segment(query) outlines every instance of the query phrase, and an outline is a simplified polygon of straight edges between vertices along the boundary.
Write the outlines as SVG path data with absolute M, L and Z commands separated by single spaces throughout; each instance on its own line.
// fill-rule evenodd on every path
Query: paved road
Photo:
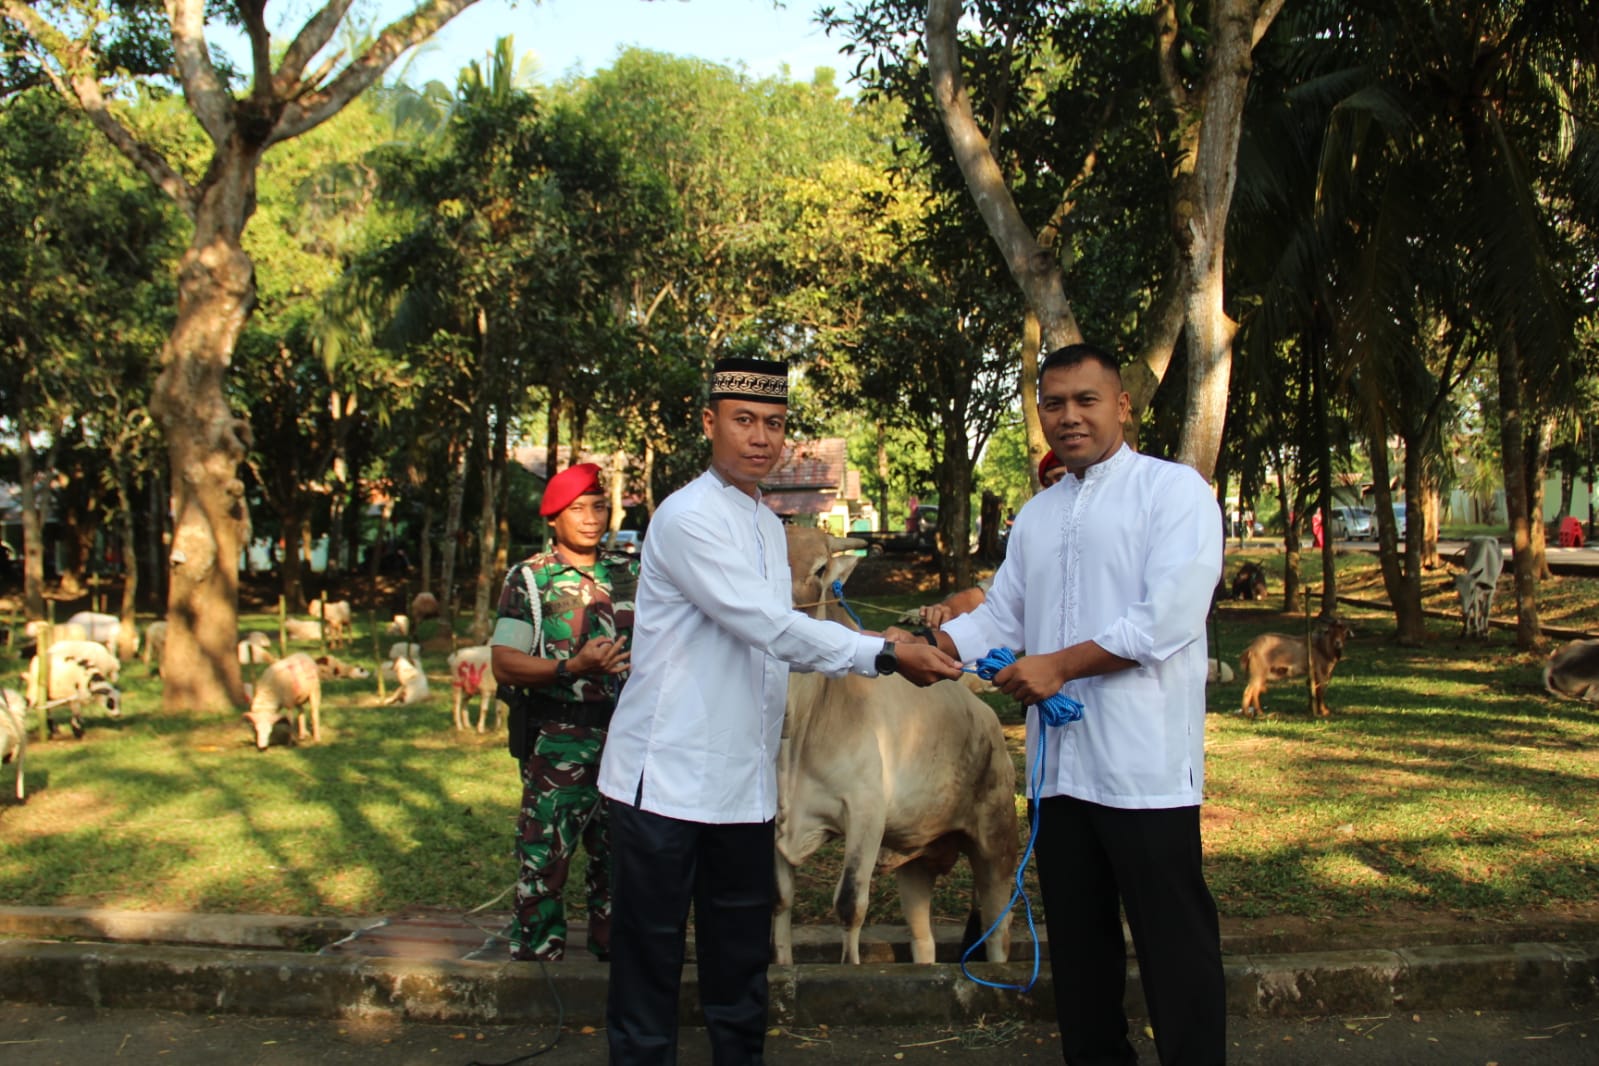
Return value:
M 9 1066 L 76 1066 L 117 1063 L 177 1066 L 282 1066 L 358 1062 L 378 1066 L 465 1066 L 469 1063 L 500 1063 L 543 1047 L 548 1034 L 521 1029 L 444 1027 L 375 1019 L 314 1021 L 54 1007 L 0 1003 L 0 1061 Z M 1364 1066 L 1407 1066 L 1430 1063 L 1473 1066 L 1590 1066 L 1599 1060 L 1599 1003 L 1580 1008 L 1517 1012 L 1440 1012 L 1359 1018 L 1283 1021 L 1230 1019 L 1233 1066 L 1322 1066 L 1343 1063 Z M 1018 1063 L 1060 1063 L 1058 1039 L 1051 1026 L 1007 1023 L 999 1026 L 779 1031 L 768 1039 L 767 1061 L 777 1066 L 935 1062 L 972 1066 L 1013 1066 Z M 567 1032 L 552 1051 L 532 1061 L 544 1066 L 592 1066 L 605 1060 L 603 1032 Z M 707 1066 L 709 1057 L 703 1031 L 685 1031 L 680 1062 L 685 1066 Z M 1135 1039 L 1143 1062 L 1156 1061 L 1151 1042 L 1141 1032 Z

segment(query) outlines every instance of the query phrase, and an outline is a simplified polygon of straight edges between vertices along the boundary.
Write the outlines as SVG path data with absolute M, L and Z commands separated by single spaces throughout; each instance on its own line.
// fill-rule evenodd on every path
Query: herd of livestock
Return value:
M 789 956 L 794 870 L 828 838 L 844 838 L 846 859 L 837 892 L 845 961 L 859 961 L 859 937 L 873 873 L 895 872 L 916 961 L 932 961 L 931 887 L 964 853 L 973 870 L 973 912 L 987 921 L 1004 912 L 1016 858 L 1015 768 L 995 712 L 961 682 L 943 682 L 921 691 L 897 676 L 829 678 L 798 673 L 791 678 L 784 743 L 779 756 L 779 813 L 776 835 L 779 906 L 774 929 L 779 962 Z M 115 616 L 82 611 L 50 629 L 48 642 L 31 653 L 23 690 L 0 688 L 0 756 L 16 763 L 18 800 L 25 799 L 22 767 L 28 711 L 37 710 L 55 732 L 53 710 L 66 707 L 74 736 L 83 736 L 81 711 L 92 704 L 119 715 L 121 658 L 136 646 Z M 323 680 L 370 677 L 368 670 L 327 653 L 274 655 L 272 637 L 252 631 L 238 641 L 239 662 L 260 666 L 245 714 L 258 749 L 302 739 L 319 740 Z M 1270 681 L 1311 673 L 1314 710 L 1326 715 L 1325 689 L 1350 633 L 1334 620 L 1308 640 L 1269 633 L 1257 638 L 1243 654 L 1245 713 L 1261 713 L 1260 694 Z M 858 560 L 845 540 L 797 526 L 788 533 L 794 600 L 823 617 L 843 614 L 824 592 L 846 578 Z M 379 669 L 394 688 L 387 702 L 412 705 L 429 699 L 428 678 L 412 635 L 416 621 L 438 613 L 435 597 L 423 592 L 388 627 L 396 637 Z M 472 729 L 469 699 L 479 700 L 476 730 L 502 727 L 488 645 L 455 649 L 448 659 L 455 729 Z M 1466 633 L 1484 633 L 1503 558 L 1496 541 L 1482 537 L 1467 548 L 1464 572 L 1456 576 Z M 1599 703 L 1599 640 L 1574 641 L 1551 654 L 1543 674 L 1550 693 Z M 312 618 L 284 620 L 286 638 L 340 648 L 350 635 L 351 604 L 339 601 L 313 604 Z M 1264 592 L 1264 573 L 1247 563 L 1231 584 L 1233 595 L 1254 599 Z M 166 623 L 157 621 L 143 633 L 143 659 L 159 670 Z M 1002 920 L 987 943 L 988 958 L 1002 961 L 1009 951 L 1008 921 Z M 1231 679 L 1225 663 L 1212 661 L 1212 682 Z

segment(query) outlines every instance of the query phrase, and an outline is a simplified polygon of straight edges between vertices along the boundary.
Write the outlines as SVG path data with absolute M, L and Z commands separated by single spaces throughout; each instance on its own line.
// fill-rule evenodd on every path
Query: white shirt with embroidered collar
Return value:
M 942 626 L 967 662 L 1000 647 L 1047 654 L 1089 640 L 1138 667 L 1069 681 L 1062 691 L 1085 705 L 1083 720 L 1048 730 L 1041 796 L 1066 795 L 1117 809 L 1152 809 L 1199 805 L 1202 799 L 1206 658 L 1205 622 L 1223 563 L 1220 508 L 1208 484 L 1189 466 L 1141 455 L 1123 444 L 1112 456 L 1036 495 L 1019 512 L 1007 542 L 1007 553 L 982 606 Z M 1030 781 L 1040 735 L 1037 710 L 1028 710 L 1027 764 Z
M 790 664 L 836 677 L 852 671 L 875 677 L 874 660 L 884 641 L 833 623 L 815 620 L 794 610 L 784 528 L 780 519 L 766 506 L 711 469 L 667 498 L 656 511 L 644 540 L 632 643 L 631 674 L 612 719 L 600 770 L 599 787 L 605 796 L 669 818 L 713 824 L 765 822 L 776 817 L 776 760 L 781 739 Z

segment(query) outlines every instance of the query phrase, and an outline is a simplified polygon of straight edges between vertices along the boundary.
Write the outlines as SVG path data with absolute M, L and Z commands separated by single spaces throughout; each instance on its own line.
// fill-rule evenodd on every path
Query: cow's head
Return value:
M 860 560 L 858 556 L 838 553 L 866 548 L 866 543 L 860 539 L 835 537 L 823 529 L 789 526 L 786 529 L 793 604 L 813 617 L 828 618 L 847 624 L 851 624 L 831 593 L 833 581 L 845 581 Z

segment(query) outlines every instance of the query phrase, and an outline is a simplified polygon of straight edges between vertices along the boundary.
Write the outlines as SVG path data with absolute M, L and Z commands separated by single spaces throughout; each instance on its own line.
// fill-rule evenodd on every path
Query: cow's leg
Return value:
M 459 683 L 458 676 L 456 682 L 452 687 L 452 719 L 454 727 L 458 732 L 467 728 L 464 706 L 463 690 Z
M 489 707 L 494 697 L 485 686 L 481 691 L 476 731 L 480 734 L 484 734 Z
M 774 963 L 778 965 L 788 966 L 793 964 L 792 936 L 792 908 L 794 896 L 794 867 L 785 857 L 780 846 L 774 849 L 776 893 L 773 920 Z
M 859 965 L 859 938 L 868 907 L 871 877 L 881 845 L 886 813 L 879 801 L 873 814 L 852 810 L 847 817 L 844 832 L 846 844 L 843 868 L 834 898 L 834 906 L 844 930 L 842 962 Z
M 1251 718 L 1258 717 L 1262 710 L 1260 696 L 1264 686 L 1263 681 L 1252 672 L 1244 690 L 1242 698 L 1241 713 Z
M 973 853 L 969 857 L 973 875 L 974 895 L 985 932 L 1003 916 L 984 945 L 986 957 L 991 963 L 1008 961 L 1011 942 L 1011 917 L 1010 908 L 1013 885 L 1015 854 L 1012 849 L 1003 861 L 997 856 Z
M 918 964 L 930 964 L 936 961 L 936 952 L 930 917 L 934 877 L 932 871 L 921 861 L 912 861 L 899 867 L 896 872 L 902 908 L 909 932 L 912 961 Z

